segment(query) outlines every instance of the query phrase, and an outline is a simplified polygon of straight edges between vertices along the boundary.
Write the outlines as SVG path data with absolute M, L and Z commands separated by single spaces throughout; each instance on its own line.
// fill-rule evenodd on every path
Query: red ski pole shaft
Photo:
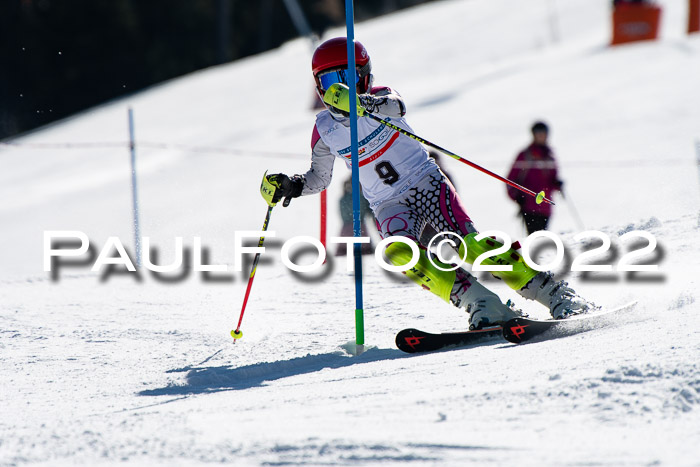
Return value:
M 252 286 L 261 253 L 259 251 L 255 256 L 252 264 L 251 271 L 248 282 L 239 318 L 236 329 L 231 331 L 231 335 L 234 339 L 234 342 L 242 337 L 242 333 L 240 328 Z M 269 206 L 263 226 L 262 231 L 266 231 L 269 223 L 273 206 Z M 261 236 L 258 244 L 258 248 L 262 247 L 264 243 L 264 236 Z
M 418 136 L 413 133 L 395 125 L 366 111 L 364 115 L 395 130 L 396 131 L 417 141 L 440 151 L 445 154 L 482 172 L 512 187 L 537 198 L 539 202 L 543 201 L 554 206 L 555 203 L 545 196 L 543 192 L 538 194 L 533 191 L 495 173 L 456 154 Z

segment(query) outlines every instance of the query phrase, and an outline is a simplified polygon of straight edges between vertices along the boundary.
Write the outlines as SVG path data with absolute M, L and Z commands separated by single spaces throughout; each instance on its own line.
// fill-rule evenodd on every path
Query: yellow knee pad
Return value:
M 512 271 L 496 271 L 490 272 L 495 276 L 503 280 L 511 289 L 518 290 L 525 286 L 538 272 L 528 266 L 524 261 L 521 255 L 510 247 L 506 252 L 486 258 L 480 263 L 484 265 L 502 266 L 507 265 L 512 266 Z M 465 259 L 464 250 L 465 243 L 461 244 L 459 250 L 459 256 L 472 265 L 477 257 L 484 253 L 494 250 L 503 246 L 503 243 L 489 237 L 476 241 L 475 238 L 479 233 L 471 233 L 464 237 L 467 248 L 467 254 Z
M 456 275 L 456 271 L 443 271 L 434 266 L 449 267 L 433 259 L 434 264 L 429 260 L 425 251 L 421 249 L 419 259 L 415 266 L 404 272 L 409 278 L 449 303 L 450 299 L 450 295 L 455 281 Z M 412 248 L 404 242 L 393 242 L 386 248 L 385 253 L 389 260 L 396 266 L 403 266 L 409 263 L 413 256 Z

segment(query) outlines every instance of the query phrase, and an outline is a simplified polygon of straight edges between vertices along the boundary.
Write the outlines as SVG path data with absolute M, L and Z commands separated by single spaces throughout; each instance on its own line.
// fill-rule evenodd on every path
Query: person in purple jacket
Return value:
M 557 165 L 553 152 L 547 143 L 549 131 L 548 127 L 544 122 L 538 121 L 532 127 L 533 141 L 529 146 L 519 153 L 507 178 L 537 193 L 543 191 L 550 196 L 555 191 L 561 191 L 563 183 L 558 177 Z M 524 193 L 508 186 L 508 196 L 520 206 L 520 214 L 523 218 L 528 234 L 541 230 L 546 230 L 552 213 L 552 205 L 545 203 L 537 204 L 534 197 L 526 197 Z

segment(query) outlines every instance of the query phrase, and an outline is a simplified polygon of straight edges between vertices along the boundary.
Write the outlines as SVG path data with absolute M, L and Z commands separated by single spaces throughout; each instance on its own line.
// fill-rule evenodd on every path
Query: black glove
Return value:
M 277 203 L 283 198 L 285 198 L 282 206 L 287 207 L 290 203 L 292 199 L 300 196 L 303 189 L 304 183 L 303 177 L 299 175 L 296 175 L 291 178 L 284 174 L 274 174 L 267 177 L 270 182 L 277 187 L 273 196 L 272 201 L 273 203 Z

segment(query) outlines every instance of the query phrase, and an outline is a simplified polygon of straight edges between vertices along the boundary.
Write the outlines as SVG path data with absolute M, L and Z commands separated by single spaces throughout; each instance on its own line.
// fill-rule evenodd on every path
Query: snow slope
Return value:
M 539 117 L 548 120 L 569 197 L 558 201 L 551 229 L 564 239 L 571 261 L 585 246 L 573 237 L 582 230 L 571 213 L 573 201 L 586 227 L 610 234 L 616 250 L 600 261 L 614 264 L 632 246 L 616 241 L 622 233 L 642 229 L 658 239 L 658 248 L 647 260 L 661 265 L 658 273 L 570 273 L 566 262 L 559 270 L 585 297 L 610 305 L 637 298 L 641 304 L 603 329 L 517 347 L 498 340 L 465 349 L 415 356 L 404 355 L 393 345 L 394 333 L 407 326 L 440 332 L 465 328 L 467 316 L 414 285 L 389 275 L 365 259 L 365 315 L 368 352 L 351 357 L 343 346 L 354 337 L 354 284 L 342 260 L 309 277 L 291 274 L 278 260 L 281 242 L 296 235 L 318 236 L 318 197 L 301 198 L 273 212 L 270 228 L 277 232 L 258 270 L 243 326 L 245 337 L 234 346 L 228 334 L 238 317 L 248 273 L 215 274 L 216 282 L 190 270 L 169 279 L 120 273 L 102 278 L 85 264 L 63 269 L 55 281 L 42 268 L 42 237 L 45 230 L 83 230 L 98 249 L 113 235 L 132 246 L 126 108 L 135 108 L 142 232 L 153 240 L 164 263 L 174 258 L 174 238 L 180 236 L 189 248 L 199 235 L 213 264 L 233 265 L 233 232 L 260 229 L 266 209 L 257 189 L 263 171 L 304 172 L 308 165 L 308 144 L 313 121 L 308 43 L 295 40 L 272 52 L 193 74 L 84 113 L 0 147 L 0 225 L 0 465 L 196 465 L 224 461 L 240 465 L 368 465 L 402 463 L 421 465 L 509 464 L 544 465 L 700 465 L 700 340 L 698 311 L 698 175 L 694 144 L 700 137 L 700 38 L 683 36 L 686 1 L 665 0 L 661 41 L 610 49 L 608 0 L 568 0 L 527 2 L 474 0 L 435 3 L 357 25 L 356 35 L 371 51 L 376 80 L 399 90 L 408 102 L 410 123 L 419 134 L 502 174 L 527 140 L 529 124 Z M 502 184 L 450 160 L 444 160 L 478 229 L 500 229 L 516 239 L 524 234 Z M 545 311 L 484 276 L 486 284 L 536 317 L 546 317 Z M 329 196 L 333 208 L 348 172 L 339 162 Z M 340 232 L 339 216 L 332 209 L 329 231 Z M 57 143 L 88 144 L 69 148 Z

